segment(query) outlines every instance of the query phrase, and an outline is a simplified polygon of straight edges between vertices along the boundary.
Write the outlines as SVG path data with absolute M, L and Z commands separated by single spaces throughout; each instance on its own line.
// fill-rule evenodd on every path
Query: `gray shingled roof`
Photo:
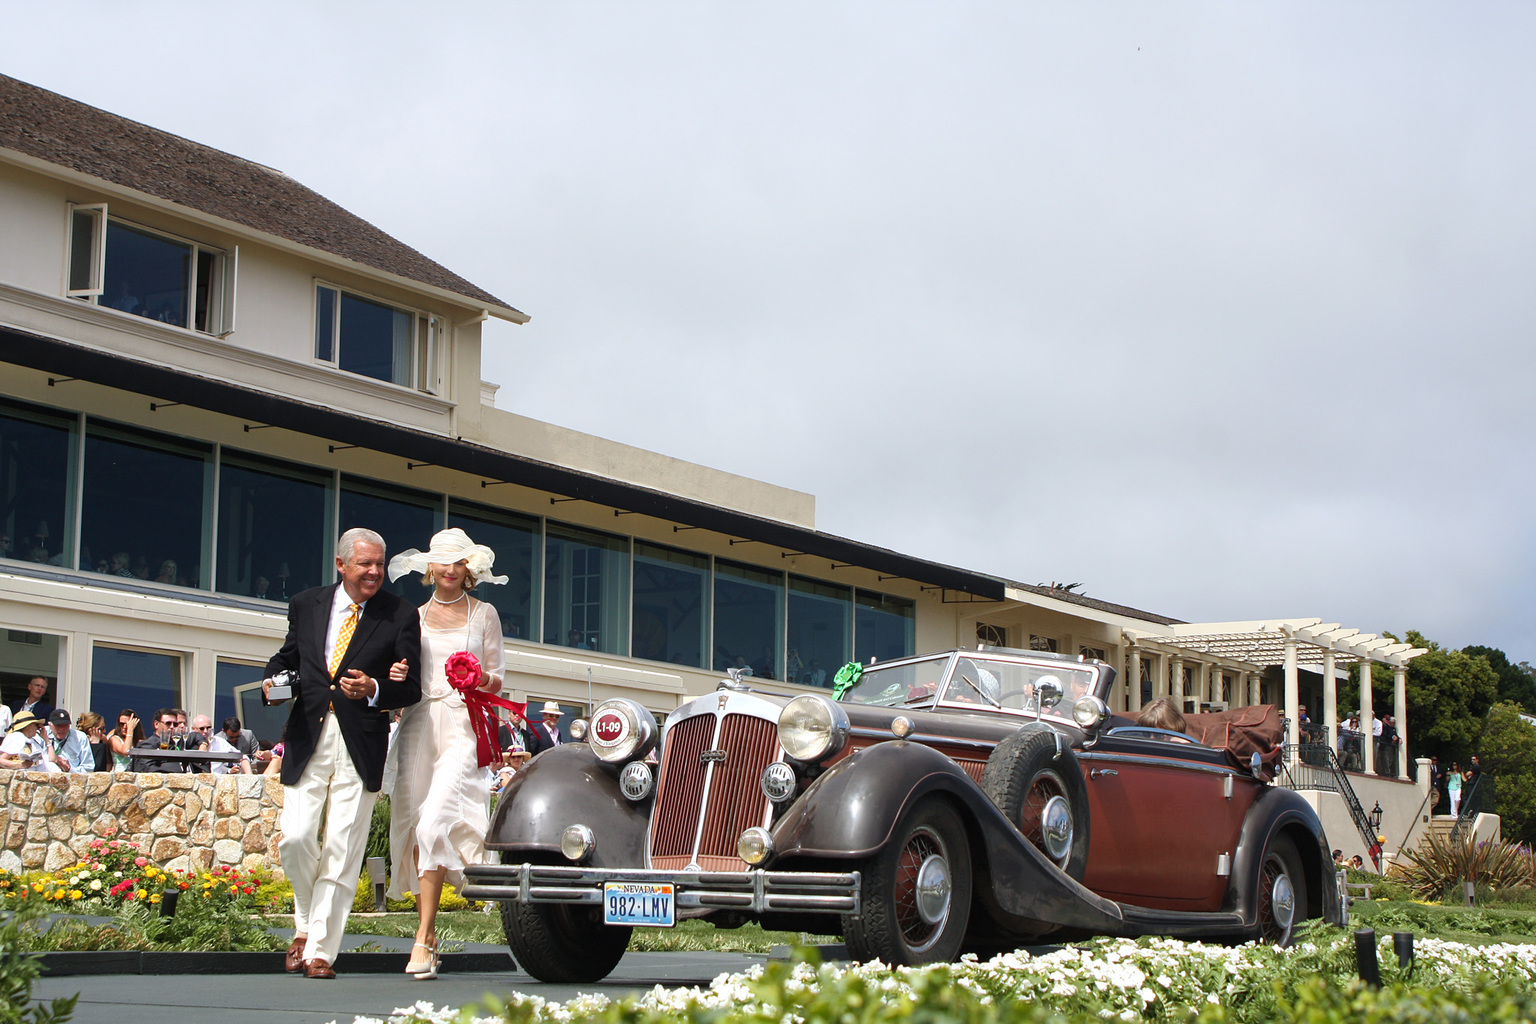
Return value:
M 1029 592 L 1089 608 L 1164 625 L 1183 624 L 1183 620 L 1095 598 L 1058 587 L 1043 585 L 1033 585 L 1010 581 L 1008 585 Z
M 264 166 L 99 109 L 0 74 L 0 147 L 154 196 L 395 275 L 514 312 L 513 307 L 284 174 Z

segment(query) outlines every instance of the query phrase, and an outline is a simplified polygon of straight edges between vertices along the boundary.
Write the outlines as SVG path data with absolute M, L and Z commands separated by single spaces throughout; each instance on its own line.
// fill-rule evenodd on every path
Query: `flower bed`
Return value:
M 76 863 L 57 870 L 13 873 L 0 867 L 0 897 L 7 901 L 38 901 L 52 905 L 50 909 L 67 913 L 114 913 L 125 904 L 137 901 L 159 905 L 165 892 L 185 893 L 194 898 L 213 901 L 213 909 L 250 911 L 255 907 L 254 895 L 266 879 L 259 872 L 224 866 L 201 872 L 165 870 L 143 854 L 138 844 L 118 838 L 97 838 L 90 841 L 85 856 Z
M 588 1020 L 612 1024 L 756 1024 L 940 1022 L 959 1024 L 1026 1021 L 1185 1020 L 1248 1022 L 1300 1019 L 1316 1022 L 1459 1018 L 1470 1021 L 1536 1020 L 1536 946 L 1473 946 L 1421 939 L 1411 971 L 1399 971 L 1387 936 L 1379 949 L 1385 986 L 1376 992 L 1357 980 L 1352 936 L 1342 930 L 1318 928 L 1311 940 L 1286 951 L 1259 945 L 1225 947 L 1163 939 L 1097 940 L 1038 956 L 1020 952 L 923 968 L 893 970 L 877 963 L 842 968 L 813 962 L 777 963 L 716 979 L 708 989 L 655 989 L 640 998 L 615 1001 L 589 994 L 560 1004 L 526 994 L 462 1011 L 423 1003 L 396 1012 L 390 1024 L 438 1024 L 505 1021 L 515 1024 L 563 1024 Z M 357 1017 L 354 1024 L 380 1024 L 375 1018 Z

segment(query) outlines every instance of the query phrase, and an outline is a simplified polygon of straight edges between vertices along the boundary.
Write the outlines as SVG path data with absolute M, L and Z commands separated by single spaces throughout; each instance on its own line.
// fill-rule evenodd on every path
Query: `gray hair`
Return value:
M 358 527 L 347 530 L 342 534 L 338 541 L 336 549 L 336 557 L 340 559 L 345 563 L 352 560 L 357 543 L 361 542 L 368 543 L 378 546 L 382 552 L 388 553 L 385 542 L 381 535 L 370 529 Z

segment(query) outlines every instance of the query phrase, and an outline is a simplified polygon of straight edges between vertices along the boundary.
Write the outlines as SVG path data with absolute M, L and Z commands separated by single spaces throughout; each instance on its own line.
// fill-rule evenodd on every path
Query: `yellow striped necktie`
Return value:
M 352 638 L 359 618 L 360 606 L 354 603 L 350 605 L 349 613 L 340 626 L 332 654 L 329 660 L 328 667 L 329 674 L 334 677 L 341 663 Z

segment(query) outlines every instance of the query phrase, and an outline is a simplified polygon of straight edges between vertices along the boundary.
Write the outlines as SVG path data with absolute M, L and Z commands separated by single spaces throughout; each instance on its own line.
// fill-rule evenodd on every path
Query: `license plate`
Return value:
M 650 883 L 608 882 L 604 885 L 604 923 L 608 925 L 670 927 L 675 926 L 674 886 L 670 883 Z

